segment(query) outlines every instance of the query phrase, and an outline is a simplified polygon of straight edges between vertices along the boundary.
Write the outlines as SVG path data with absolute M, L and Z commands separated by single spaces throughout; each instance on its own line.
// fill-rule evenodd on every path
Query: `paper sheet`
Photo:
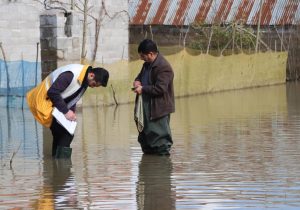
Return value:
M 61 112 L 56 108 L 54 108 L 52 112 L 52 114 L 57 120 L 69 133 L 73 135 L 75 131 L 77 124 L 77 122 L 75 121 L 71 121 L 66 118 L 62 112 Z

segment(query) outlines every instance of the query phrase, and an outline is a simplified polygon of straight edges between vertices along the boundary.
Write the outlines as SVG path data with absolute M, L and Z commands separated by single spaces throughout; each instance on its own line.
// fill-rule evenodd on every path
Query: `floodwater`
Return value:
M 133 122 L 133 104 L 116 107 L 83 107 L 78 114 L 79 121 L 75 139 L 72 144 L 73 152 L 71 161 L 53 160 L 50 155 L 51 137 L 49 130 L 43 128 L 34 121 L 28 110 L 10 109 L 0 109 L 0 154 L 1 160 L 0 181 L 0 209 L 118 209 L 122 210 L 149 209 L 157 210 L 186 209 L 300 209 L 300 84 L 288 83 L 290 84 L 217 93 L 176 99 L 176 112 L 171 117 L 171 125 L 174 143 L 170 157 L 160 156 L 144 156 L 137 142 L 137 131 Z

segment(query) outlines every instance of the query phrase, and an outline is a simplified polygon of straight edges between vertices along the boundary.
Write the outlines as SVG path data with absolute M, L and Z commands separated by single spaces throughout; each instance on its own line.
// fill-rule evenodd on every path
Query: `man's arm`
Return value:
M 66 72 L 65 72 L 60 75 L 59 76 L 51 86 L 48 91 L 47 94 L 49 98 L 52 102 L 54 106 L 55 107 L 61 112 L 63 113 L 68 120 L 76 120 L 76 116 L 74 112 L 75 108 L 75 105 L 69 109 L 68 109 L 67 105 L 64 100 L 61 96 L 61 94 L 70 84 L 71 83 L 74 76 L 72 72 L 68 71 Z
M 75 106 L 70 109 L 68 109 L 67 105 L 64 100 L 61 96 L 61 94 L 70 84 L 71 83 L 74 76 L 72 72 L 68 71 L 66 72 L 65 72 L 60 75 L 59 76 L 51 86 L 48 91 L 47 94 L 50 99 L 55 107 L 61 112 L 63 113 L 68 120 L 76 120 L 76 116 L 73 110 L 75 110 Z
M 64 114 L 66 114 L 69 110 L 64 100 L 61 96 L 61 94 L 70 84 L 74 76 L 73 73 L 68 71 L 61 74 L 50 87 L 47 93 L 47 94 L 49 98 L 53 104 L 58 110 Z

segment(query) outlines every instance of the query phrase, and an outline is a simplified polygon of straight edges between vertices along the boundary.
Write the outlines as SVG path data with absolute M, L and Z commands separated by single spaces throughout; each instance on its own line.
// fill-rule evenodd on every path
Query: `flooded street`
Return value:
M 78 113 L 78 125 L 74 140 L 71 145 L 73 152 L 71 161 L 63 160 L 53 160 L 50 155 L 52 138 L 49 130 L 43 128 L 35 122 L 29 110 L 0 108 L 0 152 L 1 162 L 0 179 L 0 209 L 108 209 L 133 210 L 210 209 L 300 209 L 300 83 L 287 83 L 289 84 L 224 92 L 176 99 L 176 112 L 171 115 L 171 125 L 174 143 L 170 157 L 143 155 L 137 140 L 137 132 L 133 119 L 133 104 L 123 105 L 117 107 L 84 107 Z

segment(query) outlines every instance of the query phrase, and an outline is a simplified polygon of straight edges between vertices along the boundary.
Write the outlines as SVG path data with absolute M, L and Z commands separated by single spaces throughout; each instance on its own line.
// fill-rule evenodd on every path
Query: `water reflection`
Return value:
M 300 91 L 300 83 L 296 82 L 298 83 L 287 83 L 286 86 L 286 93 L 287 105 L 287 109 L 289 117 L 290 117 L 294 116 L 295 118 L 298 114 L 299 116 L 300 109 L 299 111 L 300 103 L 300 99 L 299 95 Z
M 298 192 L 300 192 L 299 179 L 296 174 L 300 171 L 299 160 L 300 162 L 299 119 L 299 109 L 293 101 L 296 96 L 296 86 L 287 90 L 285 86 L 274 86 L 262 88 L 251 89 L 220 93 L 199 97 L 195 97 L 184 100 L 178 100 L 176 118 L 181 120 L 174 120 L 174 134 L 185 140 L 178 142 L 177 148 L 172 157 L 174 166 L 174 177 L 176 188 L 176 194 L 183 199 L 177 199 L 177 208 L 213 209 L 236 208 L 246 209 L 250 208 L 257 209 L 270 208 L 293 209 L 300 205 Z M 289 117 L 290 110 L 294 113 Z
M 42 127 L 37 124 L 33 119 L 31 114 L 28 109 L 12 108 L 0 107 L 0 157 L 0 177 L 1 181 L 0 186 L 0 209 L 25 208 L 30 208 L 31 202 L 29 201 L 34 199 L 34 194 L 38 191 L 42 179 L 41 175 L 43 168 L 41 161 L 42 153 Z M 6 98 L 0 97 L 0 101 L 6 101 Z
M 172 172 L 172 162 L 170 157 L 161 156 L 143 155 L 141 160 L 139 164 L 139 169 L 138 180 L 136 188 L 137 204 L 138 209 L 142 210 L 163 209 L 169 210 L 176 209 L 175 204 L 176 197 L 176 193 L 174 187 L 171 182 Z
M 271 208 L 284 209 L 300 209 L 300 108 L 300 85 L 294 83 L 283 85 L 234 91 L 176 99 L 177 111 L 171 116 L 171 125 L 174 142 L 170 157 L 144 156 L 137 141 L 137 132 L 133 119 L 133 103 L 117 107 L 106 107 L 84 106 L 78 113 L 78 127 L 76 135 L 71 145 L 73 149 L 72 164 L 55 162 L 51 157 L 52 136 L 49 129 L 42 129 L 36 124 L 28 110 L 4 109 L 0 112 L 1 145 L 0 192 L 0 209 L 120 209 L 124 210 L 147 209 L 263 209 Z M 13 160 L 12 168 L 9 165 L 9 159 L 18 146 L 22 145 Z
M 31 205 L 35 209 L 47 209 L 51 210 L 58 209 L 64 209 L 65 207 L 77 209 L 78 208 L 76 184 L 75 179 L 71 171 L 72 165 L 71 160 L 65 160 L 63 159 L 55 160 L 51 158 L 44 161 L 44 170 L 43 174 L 44 180 L 41 191 L 40 189 L 39 199 Z
M 41 158 L 41 144 L 39 140 L 42 136 L 42 127 L 33 119 L 31 114 L 29 110 L 27 109 L 12 108 L 0 107 L 0 153 L 1 161 L 5 160 L 15 152 L 17 151 L 24 154 L 21 155 L 27 156 L 31 158 Z M 2 100 L 0 96 L 0 101 Z

